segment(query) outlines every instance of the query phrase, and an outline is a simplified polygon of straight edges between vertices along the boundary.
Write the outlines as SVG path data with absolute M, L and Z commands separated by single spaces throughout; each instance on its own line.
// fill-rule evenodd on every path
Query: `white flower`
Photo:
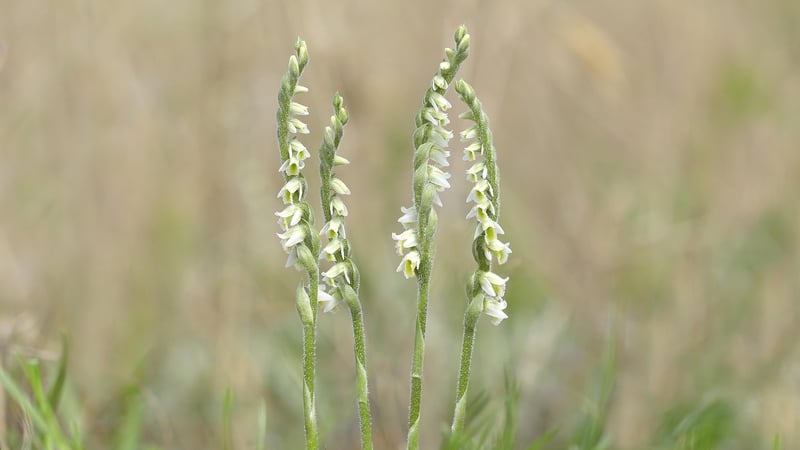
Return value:
M 482 155 L 483 151 L 481 144 L 478 142 L 474 142 L 466 147 L 464 151 L 464 155 L 463 160 L 468 161 L 475 161 L 477 153 Z
M 293 267 L 299 271 L 303 269 L 298 260 L 296 251 L 296 247 L 292 247 L 288 252 L 288 257 L 286 262 L 285 267 Z
M 449 101 L 447 101 L 445 97 L 437 92 L 433 91 L 429 97 L 429 102 L 430 106 L 444 112 L 450 109 L 452 106 Z
M 349 285 L 350 279 L 348 273 L 348 268 L 347 264 L 342 262 L 335 264 L 327 271 L 321 274 L 326 278 L 331 281 L 342 274 Z
M 333 166 L 345 165 L 350 164 L 350 161 L 345 158 L 335 154 L 333 162 Z
M 460 137 L 462 141 L 467 141 L 475 138 L 478 134 L 478 130 L 477 126 L 473 125 L 460 133 Z
M 450 165 L 447 158 L 451 155 L 449 151 L 435 145 L 432 145 L 429 155 L 430 160 L 442 167 L 447 167 Z
M 306 93 L 309 91 L 307 87 L 297 84 L 294 90 L 294 94 L 302 93 Z
M 289 176 L 297 176 L 304 167 L 304 161 L 293 157 L 291 157 L 284 162 L 279 169 L 279 171 L 284 173 Z
M 429 180 L 432 184 L 436 186 L 438 191 L 442 191 L 450 187 L 450 185 L 447 179 L 450 178 L 450 174 L 443 171 L 437 167 L 429 164 L 428 169 L 428 174 Z
M 340 195 L 347 195 L 352 194 L 350 190 L 342 180 L 338 178 L 333 178 L 331 181 L 331 186 L 334 192 Z
M 428 122 L 435 126 L 445 126 L 450 123 L 450 121 L 446 113 L 442 111 L 437 110 L 433 108 L 425 108 L 423 115 Z
M 344 223 L 342 217 L 338 216 L 334 216 L 332 219 L 325 224 L 320 232 L 320 235 L 326 235 L 329 239 L 333 239 L 338 236 L 341 236 L 342 238 L 346 238 Z
M 335 256 L 337 252 L 340 252 L 342 257 L 344 257 L 344 248 L 340 239 L 334 238 L 323 248 L 320 255 L 320 259 L 326 259 L 330 261 L 334 261 L 336 260 Z
M 395 271 L 402 272 L 406 279 L 410 278 L 415 276 L 416 271 L 419 267 L 420 263 L 420 257 L 419 253 L 415 250 L 408 253 L 404 256 L 400 264 Z
M 323 285 L 319 285 L 318 298 L 318 303 L 323 305 L 323 312 L 328 313 L 332 311 L 341 303 L 341 299 L 337 292 L 332 295 L 326 292 Z
M 443 89 L 447 89 L 448 85 L 448 84 L 444 78 L 440 74 L 436 74 L 438 75 L 435 75 L 432 81 L 432 86 L 435 90 L 436 88 Z
M 490 219 L 481 222 L 479 226 L 476 230 L 475 237 L 477 237 L 481 232 L 485 232 L 485 239 L 487 242 L 497 240 L 497 236 L 500 234 L 504 234 L 504 230 L 500 227 L 499 223 L 496 222 Z
M 292 133 L 308 134 L 310 132 L 306 124 L 298 119 L 293 117 L 289 117 L 287 125 L 288 125 L 288 130 Z
M 299 192 L 299 197 L 303 198 L 302 197 L 302 183 L 299 178 L 291 178 L 282 188 L 276 196 L 283 199 L 284 204 L 289 204 L 294 203 L 293 199 L 296 192 Z
M 299 103 L 295 102 L 291 102 L 290 107 L 289 113 L 292 115 L 308 115 L 309 113 L 308 107 Z
M 290 156 L 302 161 L 310 157 L 310 155 L 306 147 L 297 139 L 293 138 L 290 142 L 289 146 L 290 152 Z
M 483 313 L 492 318 L 491 322 L 494 325 L 498 325 L 505 319 L 509 316 L 503 311 L 507 306 L 506 300 L 500 300 L 489 297 L 484 297 Z
M 503 278 L 492 272 L 482 272 L 480 276 L 480 284 L 482 289 L 486 295 L 497 298 L 502 298 L 505 293 L 505 285 L 509 278 Z
M 484 252 L 485 257 L 490 261 L 493 259 L 493 256 L 496 257 L 499 264 L 504 264 L 507 262 L 508 256 L 512 252 L 510 248 L 510 244 L 502 242 L 498 240 L 494 240 L 490 241 L 485 241 Z
M 469 212 L 465 218 L 470 218 L 475 217 L 479 222 L 483 222 L 490 219 L 489 213 L 494 214 L 494 206 L 489 202 L 475 205 Z
M 348 215 L 348 211 L 346 206 L 340 197 L 334 196 L 331 200 L 330 208 L 331 212 L 331 215 L 335 215 L 344 217 Z
M 416 229 L 411 228 L 399 234 L 392 233 L 392 238 L 397 241 L 396 245 L 397 255 L 403 255 L 407 249 L 416 247 L 418 242 L 417 240 Z
M 417 215 L 416 208 L 414 206 L 407 208 L 401 206 L 401 211 L 403 214 L 397 221 L 402 225 L 404 229 L 408 229 L 416 224 L 417 220 Z
M 438 145 L 442 147 L 448 147 L 448 143 L 450 139 L 452 139 L 453 135 L 452 131 L 445 129 L 441 127 L 433 127 L 431 135 L 431 142 Z M 434 138 L 437 137 L 442 140 L 438 142 Z M 444 144 L 440 144 L 441 141 Z
M 275 213 L 276 216 L 280 217 L 279 224 L 282 224 L 283 228 L 288 228 L 297 225 L 302 217 L 302 209 L 295 204 L 291 204 L 279 212 Z
M 468 180 L 474 183 L 476 183 L 483 179 L 487 179 L 488 170 L 483 162 L 479 162 L 475 164 L 470 168 L 466 172 Z
M 479 205 L 492 204 L 488 195 L 492 195 L 492 189 L 487 180 L 480 180 L 472 189 L 469 194 L 466 201 L 468 202 L 472 201 Z
M 283 233 L 277 233 L 277 236 L 281 239 L 284 250 L 288 252 L 291 247 L 293 247 L 304 240 L 306 236 L 306 227 L 299 225 L 297 226 L 293 226 Z

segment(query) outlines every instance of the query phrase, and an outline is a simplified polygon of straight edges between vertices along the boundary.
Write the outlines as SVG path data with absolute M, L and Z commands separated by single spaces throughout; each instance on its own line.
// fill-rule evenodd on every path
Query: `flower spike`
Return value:
M 353 325 L 357 380 L 359 391 L 358 401 L 361 432 L 362 449 L 372 450 L 371 425 L 371 415 L 369 406 L 364 324 L 361 304 L 358 296 L 359 284 L 358 271 L 350 256 L 350 246 L 346 237 L 344 221 L 349 212 L 342 197 L 352 193 L 347 185 L 333 173 L 334 167 L 349 164 L 348 160 L 336 154 L 349 118 L 341 96 L 337 93 L 333 100 L 334 113 L 331 117 L 330 124 L 324 131 L 322 145 L 319 151 L 322 207 L 326 222 L 321 233 L 327 236 L 329 241 L 323 250 L 321 258 L 331 261 L 333 265 L 322 275 L 326 285 L 320 287 L 320 301 L 324 303 L 324 312 L 333 312 L 339 304 L 346 304 L 350 310 Z M 328 290 L 323 296 L 323 288 Z
M 289 58 L 288 72 L 283 77 L 278 95 L 277 134 L 281 163 L 279 171 L 283 174 L 285 183 L 278 194 L 286 207 L 276 214 L 283 233 L 278 233 L 282 247 L 287 254 L 287 267 L 293 266 L 299 270 L 306 269 L 309 284 L 300 283 L 295 300 L 303 328 L 303 390 L 306 446 L 308 450 L 316 450 L 318 446 L 318 434 L 315 409 L 315 389 L 316 319 L 320 294 L 318 287 L 319 273 L 317 258 L 319 251 L 319 242 L 316 233 L 311 231 L 314 220 L 310 206 L 306 201 L 307 183 L 302 172 L 305 166 L 304 160 L 308 158 L 308 151 L 295 135 L 309 133 L 308 125 L 296 117 L 308 115 L 308 108 L 293 99 L 296 94 L 309 91 L 306 87 L 299 86 L 298 82 L 308 61 L 308 53 L 305 41 L 298 39 L 295 45 L 295 54 Z M 326 306 L 331 302 L 324 294 L 322 299 Z
M 475 218 L 477 223 L 473 240 L 473 254 L 478 266 L 467 286 L 469 304 L 465 313 L 463 340 L 455 409 L 451 430 L 454 435 L 463 432 L 466 415 L 467 393 L 470 371 L 470 364 L 477 322 L 481 314 L 487 315 L 495 326 L 509 317 L 505 312 L 507 304 L 504 298 L 508 277 L 502 277 L 492 271 L 492 263 L 505 264 L 511 251 L 510 245 L 501 241 L 499 237 L 504 231 L 499 223 L 500 197 L 498 167 L 488 118 L 472 87 L 463 80 L 458 80 L 454 88 L 470 110 L 459 117 L 474 123 L 460 133 L 461 140 L 469 143 L 464 150 L 464 160 L 474 162 L 466 172 L 467 180 L 474 184 L 467 197 L 467 203 L 474 203 L 466 218 Z
M 398 221 L 406 231 L 392 236 L 397 242 L 396 246 L 402 257 L 398 270 L 407 278 L 416 277 L 418 286 L 416 331 L 411 374 L 411 392 L 409 408 L 409 424 L 407 450 L 417 450 L 419 446 L 420 405 L 422 386 L 423 358 L 431 268 L 433 260 L 433 243 L 436 231 L 437 215 L 433 205 L 442 206 L 440 193 L 450 187 L 450 175 L 446 170 L 450 153 L 447 149 L 454 133 L 445 128 L 450 122 L 447 112 L 451 107 L 445 95 L 457 72 L 469 53 L 469 35 L 462 24 L 454 34 L 455 49 L 447 48 L 429 87 L 425 93 L 422 105 L 415 118 L 416 129 L 413 135 L 414 154 L 413 163 L 413 207 L 408 209 L 401 208 L 403 214 Z

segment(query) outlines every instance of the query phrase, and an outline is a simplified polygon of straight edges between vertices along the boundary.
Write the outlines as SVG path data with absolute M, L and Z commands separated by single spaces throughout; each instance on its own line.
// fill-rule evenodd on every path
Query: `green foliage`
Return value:
M 16 430 L 8 434 L 6 445 L 15 448 L 22 446 L 23 442 L 29 442 L 37 448 L 48 450 L 82 450 L 83 446 L 80 434 L 73 420 L 67 427 L 58 420 L 57 412 L 63 391 L 66 368 L 68 361 L 68 345 L 65 338 L 62 347 L 62 355 L 59 361 L 55 378 L 48 393 L 45 392 L 41 366 L 39 360 L 20 357 L 17 364 L 22 371 L 22 377 L 25 381 L 25 385 L 20 383 L 0 366 L 0 384 L 19 407 L 23 416 L 20 422 L 24 424 L 30 421 L 33 426 L 32 430 L 25 426 L 20 430 Z
M 681 404 L 674 407 L 666 413 L 655 443 L 663 448 L 686 450 L 710 450 L 722 448 L 736 428 L 735 409 L 731 403 L 723 399 L 715 399 L 697 404 Z

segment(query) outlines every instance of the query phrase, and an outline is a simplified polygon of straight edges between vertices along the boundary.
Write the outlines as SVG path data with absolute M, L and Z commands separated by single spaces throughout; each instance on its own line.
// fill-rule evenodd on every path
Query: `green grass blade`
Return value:
M 222 437 L 223 441 L 222 446 L 223 450 L 234 450 L 233 439 L 232 422 L 233 400 L 232 388 L 227 388 L 225 391 L 223 403 L 223 424 Z
M 51 407 L 54 412 L 58 410 L 64 387 L 69 359 L 69 340 L 65 335 L 62 339 L 62 351 L 56 376 L 48 392 L 47 398 Z
M 266 450 L 267 428 L 267 410 L 266 403 L 262 402 L 259 408 L 258 417 L 257 429 L 256 450 Z
M 139 389 L 135 387 L 131 387 L 121 396 L 124 403 L 124 409 L 120 427 L 115 440 L 117 450 L 136 450 L 141 448 L 140 439 L 145 406 Z
M 545 445 L 546 445 L 554 439 L 558 433 L 559 429 L 555 428 L 541 436 L 528 446 L 526 450 L 540 450 L 544 449 Z

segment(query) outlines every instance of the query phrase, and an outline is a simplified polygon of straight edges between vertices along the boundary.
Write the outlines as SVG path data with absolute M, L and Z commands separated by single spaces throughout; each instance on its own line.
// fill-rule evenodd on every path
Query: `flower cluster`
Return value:
M 284 209 L 276 213 L 282 232 L 278 234 L 283 249 L 289 255 L 286 266 L 293 266 L 298 270 L 303 269 L 303 260 L 307 258 L 307 248 L 300 250 L 301 246 L 311 234 L 309 222 L 311 215 L 310 206 L 304 201 L 307 188 L 307 183 L 302 173 L 305 166 L 305 160 L 310 156 L 309 152 L 296 135 L 309 133 L 307 125 L 296 117 L 308 115 L 308 107 L 294 101 L 294 94 L 308 92 L 307 88 L 297 83 L 308 60 L 307 48 L 304 41 L 298 40 L 296 47 L 296 54 L 290 57 L 288 73 L 283 78 L 279 95 L 278 125 L 278 137 L 282 163 L 279 170 L 284 176 L 285 183 L 278 194 L 284 205 Z
M 330 312 L 344 300 L 343 283 L 357 290 L 357 272 L 350 258 L 349 244 L 346 238 L 344 219 L 349 213 L 341 197 L 350 194 L 350 190 L 343 181 L 335 176 L 333 169 L 338 166 L 349 164 L 347 159 L 336 154 L 348 117 L 347 111 L 343 106 L 343 98 L 337 93 L 333 99 L 334 114 L 331 118 L 331 125 L 325 128 L 323 142 L 320 152 L 320 167 L 322 207 L 326 222 L 320 233 L 328 238 L 328 243 L 322 248 L 319 258 L 335 263 L 323 274 L 324 284 L 319 286 L 319 301 L 323 306 L 324 312 Z
M 404 257 L 396 270 L 408 278 L 416 275 L 422 259 L 421 244 L 424 227 L 432 213 L 432 205 L 443 206 L 439 193 L 450 187 L 448 180 L 451 176 L 446 170 L 450 153 L 447 149 L 454 132 L 445 128 L 450 122 L 447 112 L 452 106 L 444 96 L 460 65 L 468 56 L 470 37 L 462 25 L 455 34 L 456 49 L 445 49 L 445 59 L 440 63 L 438 71 L 425 95 L 423 104 L 415 119 L 416 129 L 414 133 L 414 205 L 408 208 L 401 207 L 402 215 L 399 220 L 404 229 L 402 233 L 392 233 L 397 253 Z
M 462 80 L 456 83 L 455 89 L 470 109 L 459 117 L 472 121 L 472 125 L 460 133 L 461 140 L 469 143 L 464 150 L 463 160 L 474 163 L 466 172 L 467 178 L 473 185 L 466 201 L 473 204 L 466 218 L 476 218 L 476 226 L 473 246 L 479 266 L 473 286 L 480 286 L 480 293 L 483 297 L 483 312 L 492 318 L 492 322 L 496 325 L 509 316 L 505 314 L 506 303 L 503 298 L 508 278 L 503 278 L 491 271 L 491 267 L 493 260 L 502 265 L 506 262 L 511 251 L 509 244 L 501 241 L 499 236 L 505 233 L 498 222 L 499 208 L 499 185 L 495 152 L 488 123 L 488 118 L 482 109 L 481 103 L 475 96 L 474 89 Z

